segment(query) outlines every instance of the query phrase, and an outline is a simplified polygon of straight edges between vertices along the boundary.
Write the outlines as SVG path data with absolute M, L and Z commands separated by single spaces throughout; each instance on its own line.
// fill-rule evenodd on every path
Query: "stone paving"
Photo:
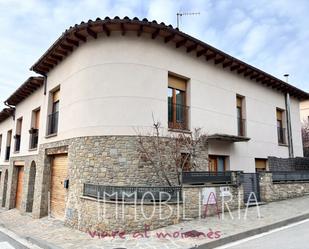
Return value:
M 40 219 L 32 219 L 30 215 L 20 215 L 17 209 L 6 211 L 0 210 L 0 224 L 20 236 L 24 238 L 30 237 L 34 240 L 38 240 L 56 248 L 73 249 L 79 248 L 84 249 L 114 249 L 119 248 L 136 249 L 140 248 L 147 249 L 160 249 L 164 248 L 173 249 L 186 249 L 193 248 L 198 245 L 204 244 L 215 240 L 218 235 L 222 238 L 281 221 L 309 213 L 309 196 L 271 203 L 259 207 L 260 215 L 260 219 L 258 216 L 257 207 L 248 208 L 246 219 L 245 216 L 246 212 L 245 209 L 231 212 L 234 218 L 233 220 L 227 212 L 220 220 L 217 216 L 208 217 L 205 219 L 197 219 L 170 226 L 150 232 L 139 234 L 119 234 L 114 238 L 99 238 L 99 236 L 92 237 L 88 234 L 63 226 L 62 222 L 47 217 Z M 183 233 L 192 230 L 197 231 L 201 233 L 198 239 L 192 233 L 186 238 Z M 170 233 L 172 236 L 157 238 L 160 233 Z M 119 237 L 125 237 L 125 239 Z

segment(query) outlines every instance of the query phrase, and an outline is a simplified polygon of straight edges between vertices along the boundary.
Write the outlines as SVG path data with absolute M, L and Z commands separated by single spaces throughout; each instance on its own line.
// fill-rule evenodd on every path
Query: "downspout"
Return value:
M 44 95 L 46 95 L 47 87 L 47 75 L 43 73 L 40 74 L 44 77 L 44 84 L 43 82 L 44 90 Z
M 292 135 L 291 118 L 290 101 L 290 94 L 287 92 L 286 91 L 285 98 L 286 113 L 287 129 L 288 146 L 289 152 L 289 158 L 293 158 L 294 157 L 293 140 Z M 288 82 L 288 80 L 289 74 L 285 74 L 284 76 L 286 79 L 287 84 Z
M 290 97 L 289 93 L 286 93 L 285 98 L 286 112 L 287 130 L 288 143 L 289 153 L 289 157 L 292 158 L 294 157 L 293 142 L 292 134 L 291 119 L 290 101 Z

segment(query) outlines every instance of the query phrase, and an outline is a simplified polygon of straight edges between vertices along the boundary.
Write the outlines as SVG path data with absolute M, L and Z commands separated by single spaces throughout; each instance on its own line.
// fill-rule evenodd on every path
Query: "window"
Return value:
M 255 160 L 255 164 L 256 172 L 262 172 L 267 170 L 267 159 L 260 159 L 256 158 Z
M 10 157 L 11 140 L 12 138 L 12 130 L 9 130 L 7 133 L 6 149 L 5 154 L 5 161 L 8 161 Z
M 277 129 L 278 143 L 281 144 L 286 144 L 286 129 L 284 127 L 284 121 L 283 123 L 284 117 L 284 110 L 277 108 L 276 112 L 277 120 Z
M 210 156 L 209 157 L 209 171 L 212 172 L 222 172 L 226 171 L 227 157 L 225 156 L 220 156 L 212 155 Z
M 59 89 L 51 93 L 51 108 L 50 113 L 48 116 L 48 122 L 47 135 L 57 134 L 58 130 L 58 125 L 59 107 L 59 97 L 60 91 Z
M 168 81 L 168 128 L 173 129 L 188 130 L 188 108 L 186 105 L 186 80 L 173 76 L 169 76 Z
M 21 136 L 22 124 L 22 120 L 24 119 L 20 118 L 18 120 L 17 118 L 16 128 L 16 132 L 14 137 L 15 141 L 15 145 L 14 150 L 15 152 L 19 152 L 20 150 Z
M 246 136 L 245 121 L 244 104 L 244 97 L 236 95 L 236 101 L 237 119 L 237 132 L 238 136 Z
M 32 112 L 32 120 L 31 129 L 29 130 L 30 136 L 30 144 L 29 148 L 32 149 L 36 149 L 38 145 L 39 126 L 40 118 L 40 109 L 37 109 Z

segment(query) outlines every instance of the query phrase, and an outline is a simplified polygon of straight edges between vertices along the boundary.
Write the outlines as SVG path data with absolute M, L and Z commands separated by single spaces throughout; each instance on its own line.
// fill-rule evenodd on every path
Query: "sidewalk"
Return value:
M 150 248 L 154 249 L 165 248 L 171 249 L 208 248 L 212 248 L 218 245 L 219 241 L 227 242 L 231 242 L 231 239 L 240 239 L 239 234 L 246 236 L 250 236 L 257 232 L 265 232 L 261 227 L 269 226 L 265 229 L 272 229 L 271 225 L 275 223 L 281 222 L 280 226 L 298 219 L 309 218 L 309 195 L 305 197 L 270 203 L 259 207 L 260 209 L 261 218 L 257 218 L 257 207 L 248 208 L 247 219 L 244 219 L 245 209 L 240 211 L 241 219 L 238 219 L 238 211 L 232 211 L 234 218 L 232 220 L 227 212 L 224 218 L 219 220 L 217 216 L 209 217 L 206 219 L 198 219 L 181 223 L 147 233 L 150 238 L 133 238 L 132 235 L 125 235 L 126 239 L 116 238 L 107 238 L 101 239 L 97 236 L 92 237 L 88 234 L 63 226 L 62 222 L 53 219 L 45 218 L 35 220 L 27 215 L 20 215 L 17 210 L 0 211 L 0 225 L 22 237 L 44 248 L 52 248 L 74 249 L 78 248 L 87 249 L 112 249 L 119 248 L 136 249 L 141 248 L 145 249 Z M 194 230 L 209 236 L 201 236 L 198 238 L 185 238 L 179 234 Z M 168 236 L 165 238 L 158 238 L 159 232 L 168 232 L 178 238 L 172 238 Z M 218 239 L 209 239 L 216 236 L 215 231 L 219 231 L 222 236 Z

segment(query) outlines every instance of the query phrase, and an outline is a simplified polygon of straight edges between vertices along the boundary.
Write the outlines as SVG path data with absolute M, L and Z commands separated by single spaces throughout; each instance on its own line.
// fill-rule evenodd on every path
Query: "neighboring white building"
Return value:
M 9 185 L 8 208 L 15 207 L 18 190 L 18 171 L 14 170 L 14 161 L 18 161 L 18 166 L 24 166 L 27 175 L 30 171 L 30 163 L 34 162 L 37 166 L 36 186 L 38 192 L 34 196 L 33 212 L 37 218 L 46 214 L 47 200 L 47 177 L 50 172 L 46 168 L 57 156 L 52 159 L 45 159 L 50 155 L 66 154 L 68 158 L 67 169 L 69 173 L 62 178 L 70 178 L 72 186 L 78 186 L 85 180 L 107 181 L 109 172 L 98 173 L 107 155 L 102 152 L 102 159 L 98 163 L 92 157 L 93 151 L 83 151 L 84 147 L 75 139 L 84 139 L 85 145 L 93 138 L 92 150 L 96 152 L 104 147 L 98 139 L 112 137 L 117 142 L 118 137 L 127 139 L 118 146 L 128 146 L 129 154 L 131 147 L 130 137 L 137 136 L 136 129 L 151 130 L 153 121 L 152 114 L 168 132 L 175 132 L 184 129 L 188 132 L 195 128 L 202 128 L 209 136 L 208 152 L 210 160 L 209 170 L 243 170 L 247 173 L 266 168 L 266 161 L 269 156 L 287 158 L 292 151 L 294 156 L 303 156 L 299 105 L 301 100 L 309 99 L 308 94 L 260 70 L 249 65 L 171 27 L 146 21 L 124 19 L 101 20 L 80 24 L 69 29 L 54 43 L 31 69 L 47 78 L 43 84 L 43 77 L 35 77 L 28 79 L 20 89 L 7 99 L 6 104 L 16 107 L 14 119 L 8 118 L 0 123 L 0 134 L 2 134 L 2 149 L 6 145 L 5 141 L 7 132 L 12 129 L 12 137 L 18 135 L 14 141 L 19 139 L 20 146 L 11 151 L 11 159 Z M 129 184 L 130 177 L 138 171 L 125 151 L 114 170 L 122 171 L 122 164 L 126 164 L 127 179 L 121 180 L 121 184 Z M 95 166 L 99 169 L 86 175 L 77 168 L 82 152 L 86 158 L 83 165 Z M 109 141 L 106 146 L 114 153 L 121 150 Z M 8 162 L 4 162 L 4 151 L 1 150 L 0 166 L 8 168 Z M 25 193 L 20 208 L 25 210 L 29 203 Z M 60 148 L 58 153 L 52 154 L 53 147 Z M 80 188 L 78 187 L 75 194 L 80 196 Z M 32 146 L 34 141 L 38 141 L 38 146 Z M 289 115 L 291 128 L 288 127 Z M 80 179 L 74 178 L 77 173 Z M 15 146 L 12 138 L 11 146 Z M 38 140 L 33 136 L 38 134 Z
M 307 101 L 302 101 L 300 104 L 300 117 L 302 122 L 305 123 L 307 122 L 308 124 L 309 120 L 309 100 L 305 100 Z

